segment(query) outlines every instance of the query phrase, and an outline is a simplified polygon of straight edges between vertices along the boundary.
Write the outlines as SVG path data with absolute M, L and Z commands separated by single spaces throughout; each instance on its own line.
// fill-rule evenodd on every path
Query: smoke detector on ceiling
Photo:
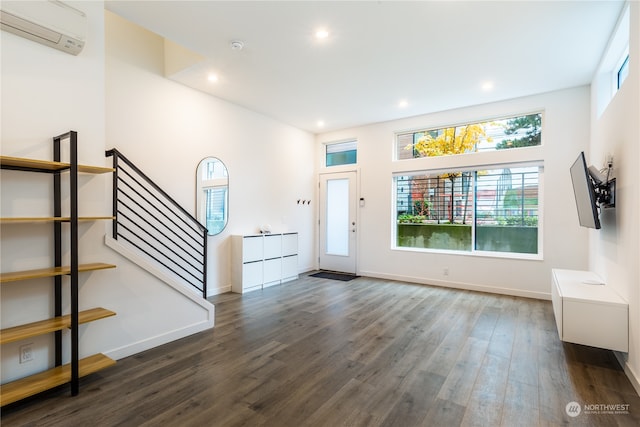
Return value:
M 238 51 L 243 49 L 244 45 L 244 44 L 242 41 L 238 40 L 234 40 L 230 42 L 231 49 L 234 50 Z

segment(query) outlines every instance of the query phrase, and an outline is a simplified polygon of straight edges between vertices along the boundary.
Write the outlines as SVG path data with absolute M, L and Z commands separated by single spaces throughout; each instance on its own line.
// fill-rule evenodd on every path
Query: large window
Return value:
M 527 254 L 538 254 L 539 183 L 542 168 L 536 165 L 527 166 L 518 165 L 518 167 L 503 167 L 499 169 L 485 170 L 451 171 L 434 173 L 422 172 L 394 176 L 396 200 L 396 247 L 472 252 L 493 252 Z
M 542 113 L 536 113 L 527 115 L 441 128 L 427 129 L 398 134 L 396 141 L 396 159 L 399 160 L 424 157 L 432 157 L 527 147 L 541 145 L 541 129 Z

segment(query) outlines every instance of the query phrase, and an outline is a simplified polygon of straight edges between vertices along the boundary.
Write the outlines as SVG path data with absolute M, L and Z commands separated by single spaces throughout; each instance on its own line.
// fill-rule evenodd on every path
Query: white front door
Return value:
M 356 258 L 357 230 L 356 226 L 357 212 L 356 172 L 340 172 L 342 173 L 324 174 L 320 175 L 320 246 L 319 269 L 356 274 Z

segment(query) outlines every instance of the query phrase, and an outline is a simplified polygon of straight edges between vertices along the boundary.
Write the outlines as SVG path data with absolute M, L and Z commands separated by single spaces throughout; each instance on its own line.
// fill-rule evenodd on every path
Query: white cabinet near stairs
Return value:
M 298 233 L 292 232 L 290 233 L 282 233 L 251 235 L 237 235 L 231 236 L 232 242 L 232 265 L 231 270 L 232 292 L 241 293 L 261 289 L 296 279 L 298 275 Z

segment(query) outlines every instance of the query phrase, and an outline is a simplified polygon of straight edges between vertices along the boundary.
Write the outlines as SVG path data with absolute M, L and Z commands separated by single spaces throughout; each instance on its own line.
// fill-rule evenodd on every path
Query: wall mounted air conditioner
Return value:
M 1 1 L 0 6 L 0 21 L 2 30 L 18 35 L 73 55 L 78 55 L 82 50 L 85 44 L 87 29 L 87 17 L 83 12 L 60 1 Z

